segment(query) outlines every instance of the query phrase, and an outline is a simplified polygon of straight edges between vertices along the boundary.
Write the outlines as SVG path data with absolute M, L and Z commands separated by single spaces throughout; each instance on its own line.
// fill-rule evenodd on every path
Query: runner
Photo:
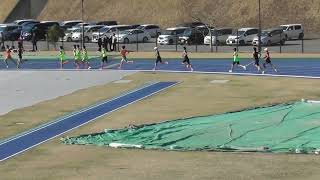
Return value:
M 100 67 L 101 71 L 104 67 L 104 64 L 107 64 L 108 59 L 107 56 L 107 52 L 104 46 L 103 46 L 101 50 L 101 54 L 102 58 L 101 61 L 101 69 Z
M 155 71 L 157 67 L 158 63 L 167 64 L 169 63 L 167 61 L 163 62 L 161 57 L 160 54 L 160 53 L 157 47 L 154 47 L 156 59 L 156 62 L 155 62 L 153 70 Z
M 12 61 L 17 67 L 17 62 L 13 60 L 11 53 L 12 53 L 12 50 L 8 45 L 6 46 L 5 57 L 4 61 L 6 65 L 6 68 L 9 68 L 8 61 L 8 60 Z
M 60 69 L 63 69 L 63 65 L 69 62 L 67 60 L 66 62 L 65 53 L 63 46 L 60 46 L 59 56 L 60 58 Z
M 190 62 L 186 48 L 187 47 L 183 47 L 184 50 L 182 54 L 183 61 L 182 64 L 185 65 L 186 65 L 186 67 L 190 69 L 192 72 L 193 70 L 193 68 Z
M 80 67 L 80 62 L 79 62 L 81 59 L 82 58 L 78 56 L 80 55 L 81 57 L 80 50 L 78 50 L 79 45 L 78 47 L 78 45 L 74 45 L 73 52 L 74 59 L 74 63 L 76 67 L 76 69 L 79 69 Z
M 254 65 L 257 69 L 259 73 L 261 70 L 260 64 L 259 63 L 261 55 L 257 50 L 257 48 L 255 47 L 252 49 L 254 50 L 252 56 L 253 54 L 254 61 L 253 61 L 250 63 L 246 65 L 246 69 L 249 65 L 254 64 Z
M 20 64 L 22 64 L 24 62 L 22 56 L 23 52 L 23 48 L 24 47 L 20 46 L 18 48 L 18 56 L 17 65 L 17 69 L 20 69 Z
M 83 46 L 82 55 L 82 63 L 86 65 L 85 69 L 86 68 L 87 69 L 91 69 L 91 67 L 89 61 L 88 52 L 87 54 L 86 46 Z
M 118 69 L 121 69 L 124 62 L 127 63 L 133 63 L 133 61 L 128 61 L 126 56 L 127 56 L 128 53 L 129 55 L 129 51 L 125 49 L 127 48 L 124 46 L 122 46 L 122 48 L 120 52 L 120 54 L 122 58 L 119 66 Z
M 231 70 L 230 68 L 229 72 L 233 72 L 234 66 L 236 65 L 242 67 L 245 71 L 246 69 L 246 67 L 242 65 L 240 65 L 240 60 L 237 50 L 237 48 L 234 48 L 233 61 L 232 65 L 231 66 Z
M 264 70 L 263 69 L 262 74 L 264 74 L 266 70 L 266 65 L 268 64 L 273 68 L 276 73 L 277 71 L 276 67 L 272 64 L 270 54 L 268 50 L 268 48 L 263 49 L 265 50 L 266 54 L 264 58 L 265 59 L 265 63 L 263 64 Z

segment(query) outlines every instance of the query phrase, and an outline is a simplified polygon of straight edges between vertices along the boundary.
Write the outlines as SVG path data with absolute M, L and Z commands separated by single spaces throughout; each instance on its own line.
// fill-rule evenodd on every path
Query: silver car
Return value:
M 275 44 L 279 44 L 284 45 L 286 40 L 285 34 L 281 28 L 274 28 L 270 29 L 264 30 L 261 32 L 261 45 L 266 46 L 270 46 Z M 253 45 L 259 45 L 259 40 L 258 36 L 255 36 L 252 42 Z

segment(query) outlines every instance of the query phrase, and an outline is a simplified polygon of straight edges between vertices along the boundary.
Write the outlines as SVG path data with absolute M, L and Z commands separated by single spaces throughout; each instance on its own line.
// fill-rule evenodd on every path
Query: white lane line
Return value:
M 58 119 L 54 121 L 52 121 L 38 127 L 34 128 L 31 130 L 17 135 L 8 139 L 3 140 L 0 144 L 0 146 L 4 144 L 19 138 L 26 135 L 30 134 L 36 131 L 47 127 L 53 124 L 59 123 L 60 122 L 66 119 L 79 114 L 85 111 L 93 109 L 99 106 L 110 102 L 123 97 L 130 94 L 138 91 L 151 86 L 159 82 L 152 82 L 152 83 L 145 86 L 139 87 L 139 88 L 132 91 L 127 92 L 119 96 L 106 101 L 99 102 L 88 107 L 81 109 L 80 110 L 69 114 Z
M 132 102 L 115 109 L 97 117 L 91 120 L 77 126 L 61 133 L 50 138 L 40 142 L 30 147 L 16 153 L 5 158 L 0 160 L 0 162 L 1 162 L 12 157 L 22 153 L 32 148 L 48 141 L 56 137 L 73 130 L 74 129 L 75 129 L 91 122 L 99 118 L 115 111 L 128 106 L 136 102 L 140 101 L 153 95 L 160 92 L 172 87 L 180 83 L 181 82 L 177 82 L 167 87 L 163 88 L 148 95 L 140 98 Z

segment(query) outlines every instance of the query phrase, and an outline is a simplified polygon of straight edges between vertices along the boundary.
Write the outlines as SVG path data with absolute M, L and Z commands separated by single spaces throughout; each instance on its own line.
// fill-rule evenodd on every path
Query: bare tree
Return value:
M 214 27 L 215 21 L 214 15 L 209 13 L 206 13 L 197 8 L 194 8 L 191 13 L 191 17 L 194 21 L 203 22 L 208 30 L 210 38 L 210 48 L 211 52 L 213 52 L 212 35 L 212 28 Z M 217 38 L 215 38 L 215 41 L 217 41 Z

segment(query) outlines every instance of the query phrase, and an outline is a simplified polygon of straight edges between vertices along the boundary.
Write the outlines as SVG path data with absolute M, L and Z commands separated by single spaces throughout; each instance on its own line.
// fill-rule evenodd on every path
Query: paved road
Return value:
M 126 44 L 127 49 L 134 51 L 153 51 L 153 49 L 156 45 L 155 39 L 152 39 L 150 43 L 144 43 L 134 44 Z M 320 53 L 320 39 L 313 39 L 309 40 L 304 40 L 304 53 Z M 302 52 L 302 42 L 300 39 L 295 41 L 287 41 L 285 45 L 281 47 L 283 52 L 287 52 L 291 53 Z M 210 46 L 202 45 L 197 46 L 193 45 L 189 45 L 188 48 L 191 53 L 196 51 L 201 52 L 211 52 Z M 165 51 L 176 51 L 176 45 L 159 45 L 160 50 Z M 234 47 L 228 46 L 218 46 L 217 49 L 218 52 L 231 52 Z M 46 42 L 42 41 L 38 42 L 39 50 L 48 50 L 48 46 Z M 63 44 L 66 50 L 71 50 L 73 45 L 77 43 L 74 42 L 64 42 Z M 97 44 L 92 43 L 85 44 L 89 50 L 96 51 L 97 49 Z M 239 46 L 240 51 L 252 51 L 252 46 Z M 268 47 L 271 51 L 280 52 L 280 46 L 274 46 Z M 32 49 L 32 46 L 30 42 L 24 42 L 25 49 Z M 177 47 L 178 51 L 181 51 L 183 46 L 179 45 Z M 53 45 L 49 45 L 49 49 L 53 49 Z M 216 52 L 216 47 L 214 46 L 212 51 Z M 11 45 L 11 42 L 5 43 Z M 60 41 L 57 45 L 61 45 Z M 14 43 L 15 45 L 18 43 Z

